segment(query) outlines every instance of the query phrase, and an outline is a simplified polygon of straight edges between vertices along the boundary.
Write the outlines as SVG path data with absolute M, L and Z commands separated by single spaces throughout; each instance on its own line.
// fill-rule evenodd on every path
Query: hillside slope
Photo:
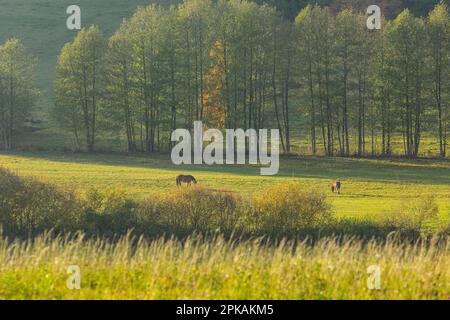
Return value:
M 33 55 L 37 56 L 38 60 L 36 73 L 38 85 L 42 92 L 42 97 L 36 110 L 36 117 L 40 120 L 49 121 L 46 111 L 52 103 L 53 81 L 58 54 L 65 43 L 71 41 L 76 35 L 76 31 L 71 31 L 66 28 L 66 8 L 75 2 L 68 0 L 0 0 L 0 44 L 13 37 L 22 39 L 24 43 Z M 78 0 L 77 3 L 81 9 L 82 26 L 98 25 L 107 36 L 111 35 L 117 28 L 123 19 L 131 16 L 138 6 L 148 4 L 150 0 Z M 164 0 L 158 2 L 167 3 L 176 2 Z

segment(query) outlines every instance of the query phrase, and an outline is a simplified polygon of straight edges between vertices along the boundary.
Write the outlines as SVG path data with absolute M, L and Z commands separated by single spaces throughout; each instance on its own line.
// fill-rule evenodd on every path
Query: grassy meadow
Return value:
M 179 173 L 192 173 L 203 187 L 214 190 L 224 190 L 243 195 L 249 195 L 265 187 L 285 182 L 299 182 L 306 188 L 326 192 L 333 206 L 334 213 L 338 216 L 360 219 L 376 219 L 377 216 L 419 197 L 435 196 L 442 217 L 446 218 L 450 213 L 450 161 L 422 160 L 373 160 L 361 159 L 297 157 L 282 158 L 279 175 L 272 177 L 259 176 L 259 166 L 185 166 L 178 167 L 172 164 L 168 155 L 155 156 L 98 154 L 43 152 L 15 152 L 13 153 L 0 153 L 0 166 L 13 170 L 24 176 L 32 176 L 67 189 L 73 189 L 81 193 L 94 189 L 119 188 L 131 196 L 141 198 L 154 191 L 166 191 L 175 187 L 175 178 Z M 330 192 L 330 183 L 338 178 L 342 180 L 343 188 L 341 196 Z

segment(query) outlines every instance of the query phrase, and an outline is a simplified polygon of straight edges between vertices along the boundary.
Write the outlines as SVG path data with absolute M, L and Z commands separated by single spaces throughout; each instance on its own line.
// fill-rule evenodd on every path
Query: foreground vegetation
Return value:
M 265 244 L 263 240 L 239 242 L 226 241 L 219 237 L 206 240 L 194 236 L 182 243 L 176 240 L 132 241 L 128 236 L 115 243 L 98 240 L 85 240 L 80 236 L 74 240 L 41 236 L 30 242 L 0 240 L 0 299 L 447 299 L 450 291 L 450 247 L 448 242 L 428 245 L 422 242 L 406 245 L 391 240 L 384 244 L 373 242 L 366 244 L 356 240 L 347 239 L 344 244 L 332 238 L 322 239 L 312 247 L 304 243 L 294 245 L 288 242 L 271 245 Z M 76 264 L 81 270 L 81 290 L 69 290 L 66 285 L 68 277 L 67 268 Z M 378 266 L 380 271 L 380 290 L 369 290 L 367 282 L 371 278 L 366 269 L 371 266 Z

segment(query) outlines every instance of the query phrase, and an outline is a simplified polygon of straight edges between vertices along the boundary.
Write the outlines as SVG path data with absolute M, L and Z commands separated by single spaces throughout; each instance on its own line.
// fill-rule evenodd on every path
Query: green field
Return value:
M 169 156 L 163 155 L 158 156 L 101 154 L 30 152 L 15 152 L 13 153 L 0 153 L 0 165 L 13 170 L 24 176 L 33 176 L 69 189 L 74 189 L 79 192 L 84 192 L 90 189 L 120 188 L 133 197 L 143 197 L 150 192 L 166 190 L 175 187 L 175 176 L 181 173 L 189 173 L 195 175 L 201 185 L 210 189 L 231 191 L 244 195 L 281 182 L 294 181 L 302 183 L 307 189 L 316 189 L 327 193 L 332 203 L 336 216 L 364 219 L 375 219 L 378 215 L 392 211 L 411 200 L 429 195 L 435 196 L 443 218 L 448 217 L 450 210 L 450 161 L 413 160 L 369 160 L 361 159 L 297 157 L 281 158 L 281 166 L 279 174 L 273 177 L 263 177 L 259 175 L 259 166 L 186 166 L 178 167 L 172 164 Z M 329 187 L 331 182 L 339 177 L 343 181 L 342 195 L 332 194 Z

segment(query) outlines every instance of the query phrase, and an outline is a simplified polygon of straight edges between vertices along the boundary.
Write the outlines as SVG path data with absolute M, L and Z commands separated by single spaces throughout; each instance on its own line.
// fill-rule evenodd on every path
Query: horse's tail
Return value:
M 179 175 L 176 179 L 176 185 L 179 186 L 180 186 L 181 182 L 180 184 L 180 179 Z

